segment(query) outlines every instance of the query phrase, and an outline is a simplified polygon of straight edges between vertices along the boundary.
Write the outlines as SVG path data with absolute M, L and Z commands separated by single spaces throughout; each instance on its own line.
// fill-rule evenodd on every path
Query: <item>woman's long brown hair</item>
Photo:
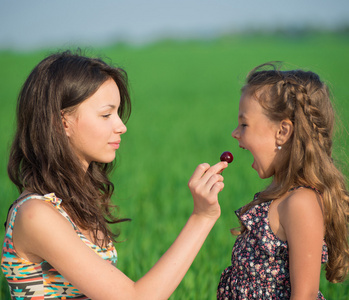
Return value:
M 108 223 L 116 223 L 126 220 L 114 217 L 111 210 L 113 206 L 110 200 L 115 186 L 108 178 L 113 163 L 108 164 L 92 162 L 86 171 L 71 148 L 62 123 L 62 114 L 66 111 L 72 111 L 81 103 L 95 93 L 100 86 L 108 79 L 113 79 L 119 88 L 121 101 L 118 113 L 125 123 L 128 119 L 131 111 L 130 97 L 128 91 L 127 75 L 124 70 L 108 65 L 100 59 L 87 57 L 80 54 L 66 51 L 48 56 L 34 68 L 25 82 L 18 97 L 17 110 L 17 127 L 10 153 L 8 165 L 8 174 L 21 193 L 25 190 L 43 195 L 54 192 L 56 196 L 62 199 L 62 205 L 74 222 L 82 229 L 92 231 L 96 243 L 101 246 L 106 244 L 111 237 L 114 241 L 118 235 L 111 232 Z M 98 230 L 104 234 L 104 240 L 98 240 Z
M 349 270 L 349 246 L 348 242 L 349 196 L 344 176 L 335 165 L 332 156 L 332 139 L 335 115 L 330 99 L 330 95 L 327 85 L 322 82 L 317 74 L 309 71 L 298 70 L 286 71 L 280 71 L 276 64 L 268 63 L 257 67 L 250 72 L 247 78 L 247 83 L 241 90 L 254 96 L 263 108 L 266 115 L 270 120 L 277 121 L 288 119 L 292 121 L 294 128 L 293 135 L 283 147 L 283 160 L 278 166 L 271 184 L 263 191 L 259 193 L 258 198 L 244 207 L 241 213 L 245 212 L 256 204 L 276 199 L 285 194 L 290 188 L 304 185 L 316 188 L 321 194 L 325 227 L 325 240 L 328 247 L 329 259 L 326 268 L 326 278 L 332 282 L 339 282 L 344 280 Z

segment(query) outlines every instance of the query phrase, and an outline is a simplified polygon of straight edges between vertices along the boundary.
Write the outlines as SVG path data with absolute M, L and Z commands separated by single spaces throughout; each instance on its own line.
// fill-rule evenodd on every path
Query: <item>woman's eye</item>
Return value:
M 111 114 L 106 114 L 104 115 L 101 116 L 106 119 L 110 117 Z

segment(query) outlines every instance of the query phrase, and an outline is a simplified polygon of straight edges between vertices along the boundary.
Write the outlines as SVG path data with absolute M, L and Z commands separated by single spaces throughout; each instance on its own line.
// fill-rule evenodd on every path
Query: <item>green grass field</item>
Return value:
M 224 173 L 226 187 L 220 195 L 222 214 L 189 271 L 171 298 L 172 300 L 193 299 L 214 299 L 221 271 L 230 264 L 231 251 L 234 241 L 228 229 L 238 225 L 234 211 L 252 199 L 253 195 L 270 182 L 260 180 L 251 165 L 253 159 L 249 152 L 240 150 L 230 134 L 237 124 L 239 91 L 249 70 L 259 64 L 269 61 L 283 61 L 287 67 L 309 69 L 318 73 L 331 87 L 340 120 L 335 140 L 335 154 L 340 166 L 348 176 L 347 164 L 349 100 L 348 78 L 349 62 L 349 34 L 322 34 L 316 33 L 290 36 L 276 35 L 271 36 L 261 35 L 229 36 L 207 41 L 164 41 L 140 47 L 121 45 L 99 49 L 89 49 L 88 54 L 102 55 L 128 71 L 133 102 L 133 111 L 117 157 L 117 166 L 112 178 L 116 188 L 114 201 L 120 207 L 119 214 L 124 217 L 131 217 L 132 221 L 121 225 L 120 243 L 116 245 L 119 257 L 118 267 L 132 279 L 137 280 L 147 272 L 172 243 L 191 213 L 192 202 L 187 182 L 196 166 L 203 161 L 212 164 L 218 161 L 222 151 L 229 150 L 235 155 L 234 161 Z M 42 58 L 56 49 L 26 53 L 0 52 L 0 177 L 1 205 L 0 218 L 1 224 L 5 219 L 7 208 L 17 196 L 17 192 L 7 177 L 6 168 L 9 144 L 13 133 L 16 98 L 21 85 L 30 71 Z M 329 284 L 322 275 L 320 288 L 327 299 L 338 300 L 349 299 L 349 282 L 342 284 Z M 1 272 L 0 289 L 0 300 L 10 299 L 4 279 Z M 4 235 L 4 228 L 0 225 L 0 241 Z

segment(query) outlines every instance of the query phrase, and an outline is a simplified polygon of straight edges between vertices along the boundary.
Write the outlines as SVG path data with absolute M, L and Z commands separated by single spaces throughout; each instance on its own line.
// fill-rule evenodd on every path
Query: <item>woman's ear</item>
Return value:
M 280 125 L 276 135 L 276 140 L 277 144 L 281 146 L 282 145 L 286 143 L 292 135 L 293 133 L 294 128 L 293 124 L 289 119 L 285 119 L 280 122 Z
M 65 111 L 61 111 L 61 118 L 63 126 L 63 127 L 65 130 L 67 136 L 69 137 L 71 134 L 71 127 L 64 112 Z

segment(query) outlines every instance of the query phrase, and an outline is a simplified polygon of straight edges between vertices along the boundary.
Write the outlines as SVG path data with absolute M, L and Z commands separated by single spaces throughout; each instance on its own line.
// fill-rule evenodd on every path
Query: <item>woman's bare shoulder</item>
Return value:
M 31 226 L 48 224 L 62 220 L 63 221 L 65 219 L 51 203 L 43 200 L 38 197 L 33 196 L 33 197 L 27 200 L 18 206 L 17 211 L 15 222 L 16 225 L 20 224 L 23 222 L 25 223 L 25 227 Z
M 33 198 L 27 200 L 19 206 L 13 227 L 13 241 L 17 250 L 17 252 L 25 258 L 34 257 L 35 262 L 46 259 L 44 253 L 42 253 L 47 246 L 47 240 L 57 240 L 68 233 L 76 235 L 74 229 L 66 218 L 62 215 L 59 212 L 51 203 L 38 198 L 33 197 Z

